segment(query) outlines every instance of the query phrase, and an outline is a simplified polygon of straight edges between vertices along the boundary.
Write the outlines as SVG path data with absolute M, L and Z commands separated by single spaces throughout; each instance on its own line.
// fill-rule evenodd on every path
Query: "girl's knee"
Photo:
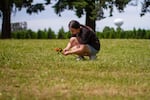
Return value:
M 71 37 L 70 40 L 70 42 L 72 45 L 73 46 L 79 45 L 79 43 L 76 37 Z
M 77 41 L 77 38 L 75 37 L 71 37 L 70 39 L 70 43 L 71 42 Z

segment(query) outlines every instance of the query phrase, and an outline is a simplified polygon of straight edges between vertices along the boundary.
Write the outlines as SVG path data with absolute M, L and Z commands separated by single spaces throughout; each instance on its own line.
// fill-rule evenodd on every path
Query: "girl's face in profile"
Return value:
M 76 34 L 80 33 L 80 28 L 77 29 L 73 28 L 69 28 L 69 29 L 72 34 Z

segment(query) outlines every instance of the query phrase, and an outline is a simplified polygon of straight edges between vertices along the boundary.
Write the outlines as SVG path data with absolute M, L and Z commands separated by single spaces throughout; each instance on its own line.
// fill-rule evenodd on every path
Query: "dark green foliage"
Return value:
M 103 29 L 103 32 L 97 32 L 97 36 L 100 38 L 109 39 L 117 39 L 115 38 L 120 39 L 150 39 L 150 30 L 140 29 L 136 30 L 135 27 L 133 30 L 129 30 L 125 31 L 121 29 L 121 28 L 116 30 L 116 32 L 114 29 L 107 26 Z
M 69 31 L 67 32 L 66 33 L 66 38 L 70 38 L 71 36 L 71 32 Z
M 47 39 L 48 37 L 47 32 L 46 31 L 38 30 L 37 35 L 38 35 L 38 39 Z
M 24 31 L 16 31 L 15 34 L 15 38 L 20 39 L 25 39 L 26 35 L 26 32 Z
M 100 20 L 106 17 L 104 13 L 104 10 L 108 10 L 110 14 L 111 17 L 113 14 L 114 7 L 116 6 L 116 8 L 120 11 L 118 12 L 123 12 L 123 11 L 125 7 L 131 0 L 57 0 L 56 4 L 53 6 L 56 14 L 58 14 L 60 16 L 62 11 L 67 10 L 71 10 L 75 11 L 75 13 L 78 17 L 82 17 L 80 16 L 85 15 L 85 23 L 88 27 L 89 25 L 95 32 L 96 25 L 96 21 L 97 19 Z
M 33 31 L 29 29 L 28 31 L 27 29 L 26 38 L 31 39 L 36 39 L 37 38 L 37 34 Z
M 37 34 L 33 31 L 29 29 L 30 30 L 24 30 L 20 31 L 12 32 L 12 38 L 17 39 L 36 39 L 37 38 Z
M 103 32 L 104 36 L 102 37 L 107 38 L 115 38 L 114 33 L 115 32 L 114 29 L 107 26 L 103 29 Z
M 120 12 L 122 12 L 127 4 L 132 0 L 116 0 L 114 1 L 115 5 Z
M 59 30 L 58 35 L 58 37 L 56 38 L 61 39 L 65 39 L 66 37 L 65 32 L 63 27 Z
M 146 39 L 150 39 L 150 30 L 147 30 L 146 33 Z
M 103 32 L 96 32 L 96 33 L 98 37 L 98 38 L 103 39 L 150 39 L 150 30 L 140 29 L 135 29 L 135 28 L 132 30 L 127 30 L 125 31 L 121 29 L 113 30 L 115 29 L 107 26 L 103 29 Z M 17 39 L 68 39 L 72 36 L 71 35 L 70 31 L 66 32 L 65 33 L 63 26 L 58 32 L 56 35 L 55 33 L 50 27 L 47 31 L 46 29 L 44 30 L 38 30 L 38 32 L 35 32 L 31 30 L 27 30 L 17 31 L 12 33 L 12 38 Z
M 145 15 L 148 11 L 150 14 L 150 0 L 143 0 L 145 1 L 140 4 L 142 4 L 141 15 L 140 13 L 141 16 Z
M 47 32 L 48 38 L 51 39 L 56 39 L 56 36 L 54 31 L 50 28 L 49 28 Z
M 18 31 L 12 32 L 12 38 L 17 39 L 56 39 L 56 35 L 54 31 L 50 28 L 48 30 L 44 29 L 46 30 L 39 30 L 36 32 L 32 31 L 31 29 L 27 30 Z

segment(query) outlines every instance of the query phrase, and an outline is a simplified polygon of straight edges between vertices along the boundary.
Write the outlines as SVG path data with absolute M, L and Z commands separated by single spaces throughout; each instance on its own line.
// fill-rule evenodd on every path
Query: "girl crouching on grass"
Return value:
M 64 48 L 62 53 L 66 56 L 67 55 L 74 54 L 78 55 L 77 61 L 78 60 L 83 60 L 84 58 L 84 56 L 89 56 L 89 59 L 92 60 L 96 59 L 96 55 L 100 50 L 100 42 L 95 33 L 90 27 L 82 25 L 77 21 L 75 20 L 71 20 L 73 21 L 70 21 L 68 26 L 72 36 L 71 37 L 69 42 L 66 47 L 67 48 Z

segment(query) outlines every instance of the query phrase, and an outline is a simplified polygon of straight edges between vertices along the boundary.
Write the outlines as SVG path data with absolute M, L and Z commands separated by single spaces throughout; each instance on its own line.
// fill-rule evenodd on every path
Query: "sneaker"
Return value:
M 90 58 L 90 60 L 95 60 L 97 58 L 96 55 L 92 55 L 88 58 Z
M 85 56 L 78 56 L 76 59 L 78 61 L 86 59 L 83 57 Z

